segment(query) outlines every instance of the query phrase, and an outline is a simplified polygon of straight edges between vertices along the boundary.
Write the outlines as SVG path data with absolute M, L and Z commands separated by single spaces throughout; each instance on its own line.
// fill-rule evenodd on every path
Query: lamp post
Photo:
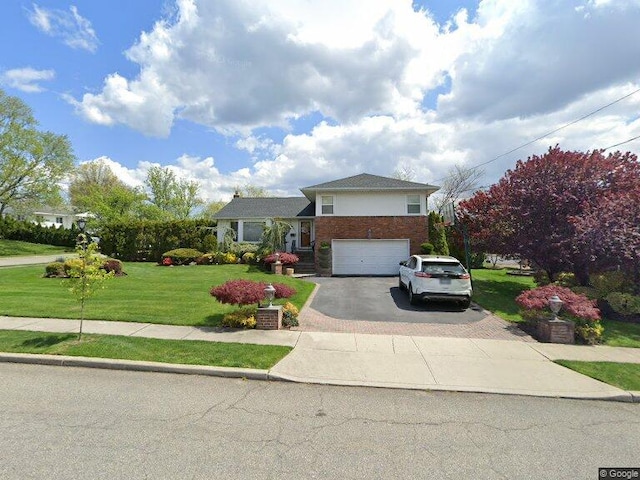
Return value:
M 561 309 L 564 302 L 556 295 L 555 295 L 548 299 L 549 303 L 549 306 L 554 316 L 553 320 L 558 320 L 558 314 Z
M 77 223 L 78 228 L 80 229 L 81 233 L 84 233 L 86 226 L 86 222 L 87 224 L 86 218 L 82 217 L 80 218 L 78 218 Z
M 272 284 L 270 283 L 264 290 L 266 296 L 269 301 L 269 307 L 273 307 L 272 302 L 275 296 L 276 291 Z

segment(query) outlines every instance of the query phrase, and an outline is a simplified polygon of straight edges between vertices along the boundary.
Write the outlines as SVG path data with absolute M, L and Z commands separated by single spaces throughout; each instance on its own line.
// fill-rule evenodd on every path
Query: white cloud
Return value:
M 125 53 L 141 70 L 133 79 L 114 73 L 105 78 L 101 91 L 86 94 L 74 104 L 87 120 L 104 125 L 123 124 L 149 135 L 169 136 L 176 119 L 185 119 L 240 138 L 234 146 L 251 154 L 252 164 L 223 173 L 211 157 L 180 156 L 173 168 L 186 178 L 200 179 L 209 199 L 231 196 L 234 186 L 252 182 L 278 194 L 295 195 L 300 187 L 361 172 L 389 175 L 401 164 L 414 169 L 418 181 L 439 184 L 454 163 L 472 166 L 489 160 L 596 109 L 638 87 L 640 48 L 640 0 L 520 0 L 482 0 L 472 19 L 463 8 L 446 24 L 438 26 L 427 11 L 414 11 L 410 0 L 374 0 L 365 3 L 330 0 L 325 2 L 222 0 L 214 2 L 178 0 L 176 16 L 160 20 Z M 558 142 L 564 148 L 585 150 L 604 147 L 637 135 L 639 94 L 599 114 L 486 165 L 486 184 L 496 180 L 519 159 L 543 151 Z M 280 143 L 255 131 L 257 127 L 280 126 L 287 129 L 292 120 L 309 118 L 311 113 L 328 120 L 312 125 L 306 133 L 288 133 Z
M 101 92 L 83 96 L 81 112 L 90 120 L 103 119 L 128 125 L 150 135 L 167 136 L 176 117 L 183 118 L 227 132 L 246 132 L 258 126 L 287 126 L 290 120 L 319 110 L 326 116 L 349 122 L 368 115 L 389 114 L 403 116 L 418 111 L 425 86 L 438 84 L 441 68 L 449 57 L 447 50 L 438 45 L 438 28 L 428 15 L 412 10 L 410 1 L 377 0 L 366 5 L 333 1 L 314 8 L 305 2 L 288 1 L 282 3 L 222 0 L 217 2 L 200 2 L 180 0 L 177 19 L 158 21 L 150 32 L 143 32 L 138 42 L 127 51 L 128 58 L 141 66 L 140 75 L 136 79 L 116 81 L 117 74 L 108 77 Z M 141 124 L 133 109 L 160 111 L 161 123 Z M 424 49 L 437 52 L 426 65 L 411 64 Z M 341 15 L 333 15 L 334 8 L 339 8 Z
M 33 10 L 26 12 L 31 23 L 42 32 L 53 37 L 59 38 L 68 46 L 72 48 L 86 50 L 92 53 L 96 52 L 99 42 L 97 36 L 90 21 L 79 14 L 78 10 L 74 5 L 70 6 L 69 11 L 57 9 L 49 9 L 33 4 Z
M 29 93 L 34 93 L 41 92 L 45 89 L 38 83 L 44 81 L 52 81 L 55 77 L 55 71 L 50 69 L 44 70 L 37 70 L 30 67 L 25 68 L 11 69 L 0 74 L 0 83 L 20 90 Z

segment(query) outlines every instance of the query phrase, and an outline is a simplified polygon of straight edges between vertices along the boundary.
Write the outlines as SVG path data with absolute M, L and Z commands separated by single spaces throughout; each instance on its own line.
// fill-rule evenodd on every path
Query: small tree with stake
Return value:
M 99 289 L 103 288 L 103 282 L 108 279 L 114 277 L 114 271 L 108 272 L 102 268 L 103 261 L 99 254 L 95 243 L 89 243 L 86 234 L 82 233 L 78 235 L 77 241 L 76 252 L 78 256 L 78 261 L 73 263 L 70 269 L 69 274 L 70 278 L 66 281 L 69 286 L 69 291 L 75 295 L 80 304 L 81 309 L 80 318 L 80 327 L 78 340 L 82 340 L 82 334 L 84 315 L 84 309 L 86 301 L 90 297 Z

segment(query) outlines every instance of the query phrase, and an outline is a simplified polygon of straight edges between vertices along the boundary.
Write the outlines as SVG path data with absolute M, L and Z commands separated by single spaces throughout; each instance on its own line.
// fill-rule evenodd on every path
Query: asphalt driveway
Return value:
M 482 320 L 486 315 L 481 308 L 473 304 L 471 308 L 463 311 L 454 303 L 424 303 L 414 306 L 409 303 L 407 292 L 399 290 L 397 277 L 317 277 L 312 280 L 320 286 L 311 304 L 312 308 L 332 318 L 344 320 L 364 320 L 376 322 L 396 322 L 465 325 Z

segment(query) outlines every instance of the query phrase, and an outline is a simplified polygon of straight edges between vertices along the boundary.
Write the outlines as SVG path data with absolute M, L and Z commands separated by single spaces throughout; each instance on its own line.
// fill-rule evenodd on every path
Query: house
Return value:
M 33 213 L 34 218 L 33 223 L 35 223 L 45 227 L 52 227 L 70 229 L 76 223 L 79 218 L 86 218 L 93 217 L 93 215 L 87 212 L 83 213 L 75 213 L 59 209 L 44 208 Z
M 226 228 L 232 228 L 236 233 L 238 242 L 259 242 L 264 224 L 271 218 L 280 218 L 293 226 L 286 237 L 287 251 L 319 251 L 320 247 L 330 246 L 331 266 L 328 273 L 335 275 L 397 275 L 399 262 L 420 251 L 420 244 L 428 239 L 427 198 L 439 188 L 431 185 L 362 173 L 358 175 L 302 188 L 303 197 L 234 198 L 214 216 L 218 221 L 218 241 L 222 240 Z

